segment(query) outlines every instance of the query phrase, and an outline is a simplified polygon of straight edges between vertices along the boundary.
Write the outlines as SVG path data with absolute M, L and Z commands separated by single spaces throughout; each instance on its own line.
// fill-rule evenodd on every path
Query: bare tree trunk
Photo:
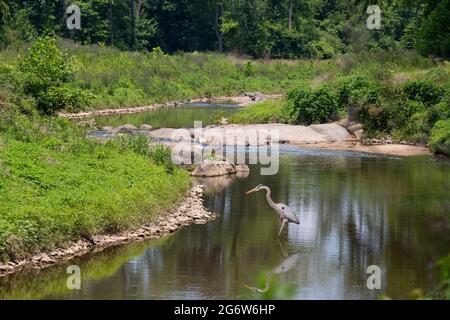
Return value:
M 289 5 L 288 22 L 288 29 L 290 30 L 292 27 L 292 22 L 293 0 L 289 0 Z
M 114 44 L 114 38 L 113 21 L 113 10 L 114 0 L 111 0 L 110 3 L 109 19 L 110 25 L 110 45 L 113 46 Z
M 132 50 L 134 50 L 136 46 L 136 11 L 135 0 L 130 0 L 130 7 L 131 25 L 131 41 L 130 46 Z
M 136 21 L 138 21 L 140 17 L 141 13 L 142 5 L 142 0 L 138 0 L 136 10 Z
M 218 2 L 217 4 L 216 2 L 216 16 L 215 27 L 218 43 L 218 48 L 219 52 L 223 52 L 223 34 L 221 31 L 221 23 L 223 12 L 223 4 Z

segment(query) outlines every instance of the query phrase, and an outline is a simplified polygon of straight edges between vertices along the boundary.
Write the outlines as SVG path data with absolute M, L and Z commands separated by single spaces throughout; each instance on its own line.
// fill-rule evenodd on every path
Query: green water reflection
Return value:
M 187 127 L 189 128 L 194 126 L 194 121 L 202 121 L 203 127 L 207 126 L 212 124 L 212 118 L 218 114 L 223 112 L 224 117 L 228 117 L 237 111 L 240 108 L 232 105 L 205 105 L 204 106 L 200 105 L 188 105 L 175 108 L 163 108 L 148 112 L 129 114 L 106 116 L 96 118 L 96 122 L 100 127 L 105 126 L 117 126 L 127 124 L 132 124 L 138 127 L 143 124 L 147 124 L 157 128 L 167 127 L 170 128 L 180 128 Z

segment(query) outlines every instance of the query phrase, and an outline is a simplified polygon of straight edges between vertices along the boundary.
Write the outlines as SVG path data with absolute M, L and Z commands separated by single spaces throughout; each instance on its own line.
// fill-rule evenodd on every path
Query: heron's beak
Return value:
M 253 286 L 250 286 L 246 284 L 242 284 L 242 286 L 253 291 L 256 291 L 257 288 Z
M 254 188 L 254 189 L 247 191 L 246 194 L 250 194 L 257 191 L 257 188 Z

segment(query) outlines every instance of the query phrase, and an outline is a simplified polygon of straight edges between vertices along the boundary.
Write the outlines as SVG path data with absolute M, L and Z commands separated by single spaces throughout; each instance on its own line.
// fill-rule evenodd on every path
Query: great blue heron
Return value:
M 280 235 L 286 223 L 293 223 L 298 224 L 300 223 L 298 218 L 295 214 L 290 207 L 285 204 L 281 203 L 276 203 L 272 200 L 271 195 L 271 191 L 269 187 L 260 184 L 253 189 L 248 191 L 247 194 L 263 190 L 267 191 L 266 192 L 266 197 L 269 204 L 277 213 L 279 216 L 281 224 L 280 230 L 278 235 Z

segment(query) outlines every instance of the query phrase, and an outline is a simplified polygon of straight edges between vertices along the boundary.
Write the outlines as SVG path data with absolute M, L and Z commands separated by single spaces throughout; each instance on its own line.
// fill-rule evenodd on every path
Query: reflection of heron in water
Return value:
M 281 203 L 276 203 L 272 200 L 271 195 L 271 191 L 269 187 L 260 184 L 259 185 L 246 193 L 248 194 L 262 190 L 266 190 L 266 197 L 269 204 L 278 214 L 281 222 L 281 227 L 279 232 L 279 236 L 280 235 L 286 223 L 292 223 L 299 224 L 299 219 L 290 207 L 285 204 Z
M 301 253 L 297 252 L 290 255 L 286 255 L 284 259 L 276 266 L 273 269 L 266 273 L 265 287 L 264 288 L 260 288 L 243 284 L 243 286 L 255 292 L 260 293 L 266 293 L 270 288 L 270 281 L 273 275 L 276 274 L 281 274 L 286 272 L 292 269 L 298 262 L 300 258 L 300 254 Z

